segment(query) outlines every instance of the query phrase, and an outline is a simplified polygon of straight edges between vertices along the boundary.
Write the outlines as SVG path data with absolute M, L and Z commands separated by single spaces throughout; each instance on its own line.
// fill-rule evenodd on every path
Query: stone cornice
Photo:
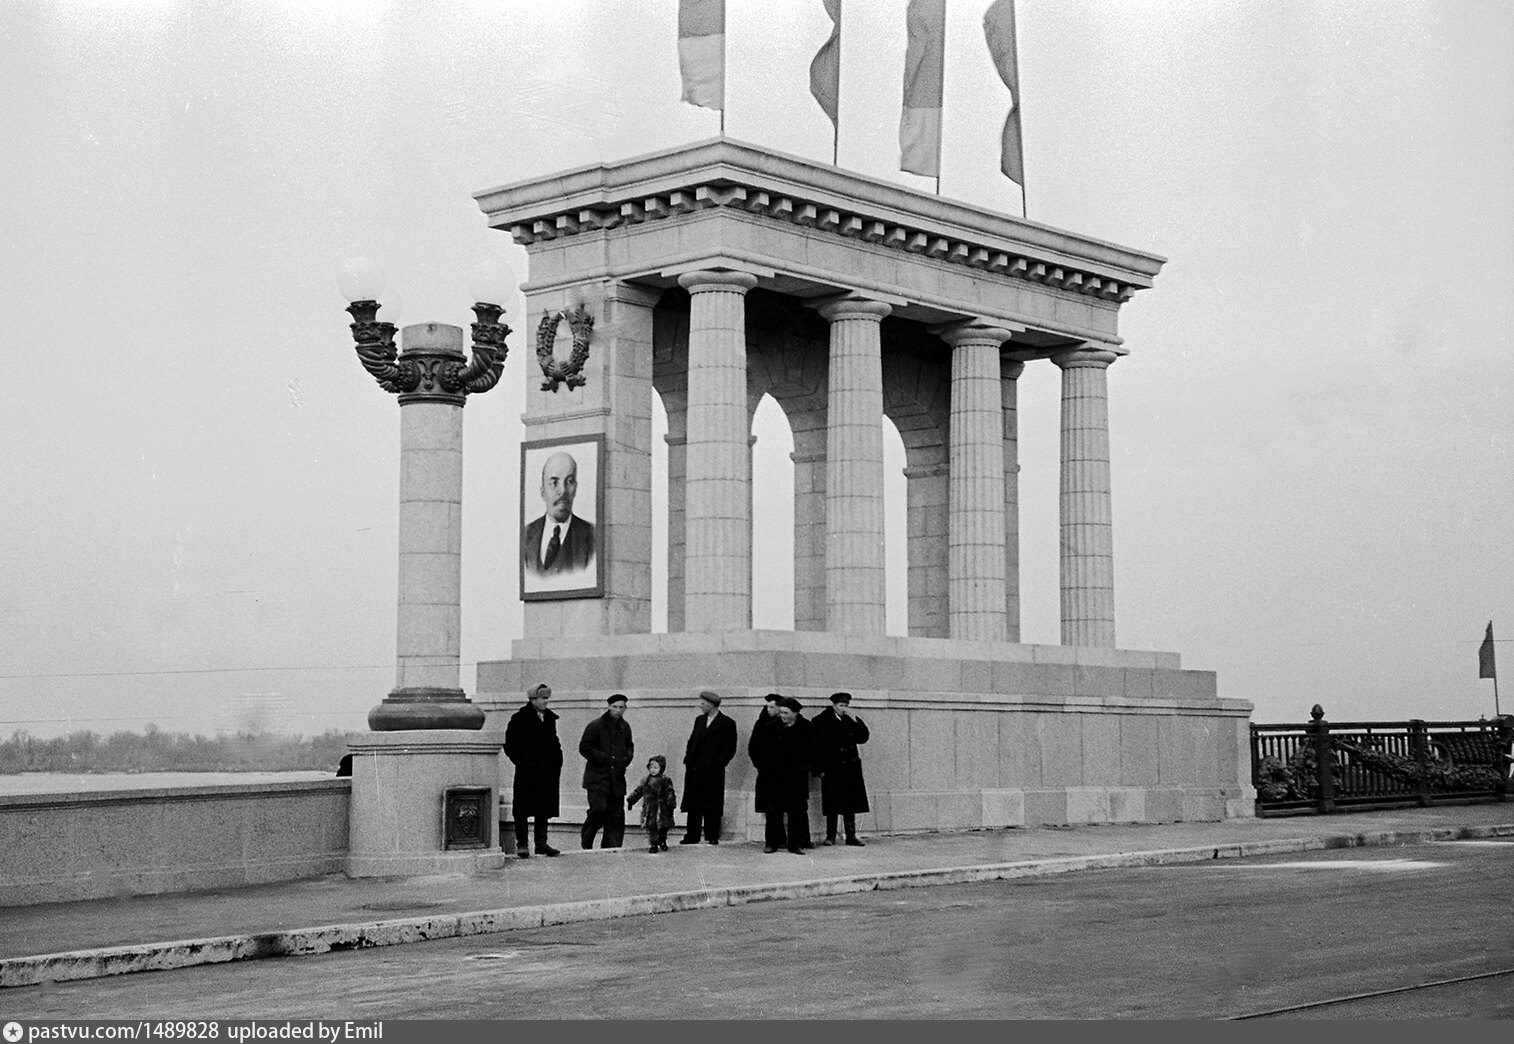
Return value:
M 868 242 L 1104 300 L 1123 302 L 1150 285 L 1166 259 L 821 164 L 723 138 L 617 162 L 599 164 L 475 193 L 475 199 L 493 227 L 508 229 L 521 245 L 655 221 L 720 208 Z

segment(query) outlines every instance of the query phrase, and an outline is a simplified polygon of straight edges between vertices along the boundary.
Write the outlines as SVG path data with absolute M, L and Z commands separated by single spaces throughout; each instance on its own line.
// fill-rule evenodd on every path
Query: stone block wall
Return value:
M 336 779 L 305 782 L 241 784 L 148 790 L 11 796 L 0 799 L 0 907 L 251 885 L 313 877 L 343 870 L 348 853 L 349 780 Z

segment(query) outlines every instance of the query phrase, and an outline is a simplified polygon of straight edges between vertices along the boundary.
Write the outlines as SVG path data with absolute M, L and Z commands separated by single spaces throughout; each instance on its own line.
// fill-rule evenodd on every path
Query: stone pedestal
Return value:
M 506 858 L 499 847 L 493 811 L 497 805 L 503 730 L 437 729 L 371 733 L 351 741 L 349 749 L 353 756 L 349 852 L 346 870 L 349 877 L 406 876 L 442 873 L 468 873 L 502 867 Z M 448 788 L 485 786 L 491 791 L 485 806 L 490 810 L 487 848 L 449 851 L 444 847 L 444 799 Z
M 523 689 L 538 680 L 550 683 L 566 758 L 562 775 L 561 822 L 581 821 L 584 804 L 577 740 L 612 692 L 625 693 L 639 761 L 654 752 L 681 752 L 694 719 L 693 696 L 705 687 L 723 695 L 721 709 L 737 723 L 738 753 L 727 768 L 726 836 L 760 840 L 763 820 L 753 807 L 755 772 L 746 748 L 767 691 L 800 698 L 809 717 L 826 707 L 829 693 L 843 689 L 853 694 L 852 710 L 869 725 L 872 739 L 860 749 L 872 811 L 858 819 L 864 833 L 1100 823 L 1211 821 L 1250 814 L 1249 703 L 1218 698 L 1214 672 L 1183 669 L 1178 654 L 934 639 L 749 630 L 745 632 L 605 636 L 590 649 L 530 638 L 515 642 L 510 660 L 480 663 L 475 699 L 497 729 L 519 708 Z M 813 830 L 823 825 L 817 782 L 810 804 Z M 682 767 L 670 766 L 676 786 L 685 782 Z

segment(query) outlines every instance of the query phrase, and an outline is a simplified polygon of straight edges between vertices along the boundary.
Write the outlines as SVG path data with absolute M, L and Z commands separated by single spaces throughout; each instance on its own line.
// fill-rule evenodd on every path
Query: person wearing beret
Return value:
M 765 853 L 776 852 L 780 832 L 786 849 L 793 854 L 802 854 L 808 840 L 808 802 L 813 756 L 811 742 L 812 724 L 801 717 L 802 703 L 786 696 L 778 705 L 779 725 L 771 730 L 767 738 L 769 771 L 772 776 L 768 815 L 769 829 Z
M 856 835 L 856 814 L 870 811 L 858 748 L 869 740 L 869 730 L 863 721 L 851 712 L 851 693 L 837 692 L 830 697 L 831 706 L 816 716 L 812 724 L 816 772 L 821 775 L 822 811 L 826 818 L 826 838 L 823 845 L 836 844 L 838 815 L 844 822 L 846 845 L 861 847 L 865 844 Z
M 704 838 L 711 846 L 719 843 L 725 797 L 725 772 L 737 749 L 737 733 L 734 721 L 720 711 L 721 696 L 709 690 L 698 695 L 699 716 L 695 719 L 684 757 L 684 793 L 681 808 L 687 815 L 686 833 L 679 844 L 698 844 L 702 829 Z
M 765 705 L 752 726 L 748 746 L 748 754 L 756 771 L 754 787 L 755 812 L 765 816 L 765 843 L 767 851 L 772 852 L 785 845 L 781 815 L 774 815 L 781 810 L 772 807 L 773 777 L 771 766 L 771 737 L 773 730 L 780 726 L 779 707 L 784 697 L 776 693 L 768 693 L 765 698 Z
M 635 755 L 631 726 L 624 719 L 628 698 L 618 692 L 608 698 L 606 711 L 585 727 L 578 750 L 586 762 L 583 779 L 589 807 L 580 836 L 582 849 L 591 849 L 596 834 L 603 827 L 601 848 L 619 848 L 624 838 L 627 791 L 625 774 Z
M 516 855 L 522 859 L 530 856 L 527 845 L 528 819 L 535 817 L 534 848 L 538 855 L 557 856 L 560 852 L 548 843 L 548 819 L 559 815 L 559 786 L 563 755 L 556 727 L 558 716 L 547 707 L 553 691 L 545 684 L 537 684 L 527 691 L 527 703 L 512 715 L 506 727 L 504 752 L 514 766 L 512 813 L 516 839 Z

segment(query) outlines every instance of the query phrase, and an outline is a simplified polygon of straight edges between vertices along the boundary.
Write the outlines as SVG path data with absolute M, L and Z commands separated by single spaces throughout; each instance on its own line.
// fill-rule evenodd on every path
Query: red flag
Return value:
M 810 68 L 810 82 L 812 95 L 834 125 L 838 124 L 839 100 L 841 0 L 821 0 L 833 24 L 832 33 L 813 58 Z
M 723 111 L 725 79 L 725 0 L 680 0 L 678 15 L 678 49 L 683 86 L 681 100 L 699 106 Z
M 1479 679 L 1496 679 L 1496 673 L 1493 630 L 1491 621 L 1489 621 L 1484 639 L 1479 649 Z
M 996 0 L 984 14 L 984 32 L 990 54 L 1001 79 L 1010 91 L 1010 109 L 1001 132 L 1001 170 L 1011 180 L 1024 188 L 1023 154 L 1017 64 L 1014 0 Z
M 901 170 L 927 176 L 940 176 L 945 30 L 945 0 L 910 0 L 906 14 L 907 39 L 900 134 Z

